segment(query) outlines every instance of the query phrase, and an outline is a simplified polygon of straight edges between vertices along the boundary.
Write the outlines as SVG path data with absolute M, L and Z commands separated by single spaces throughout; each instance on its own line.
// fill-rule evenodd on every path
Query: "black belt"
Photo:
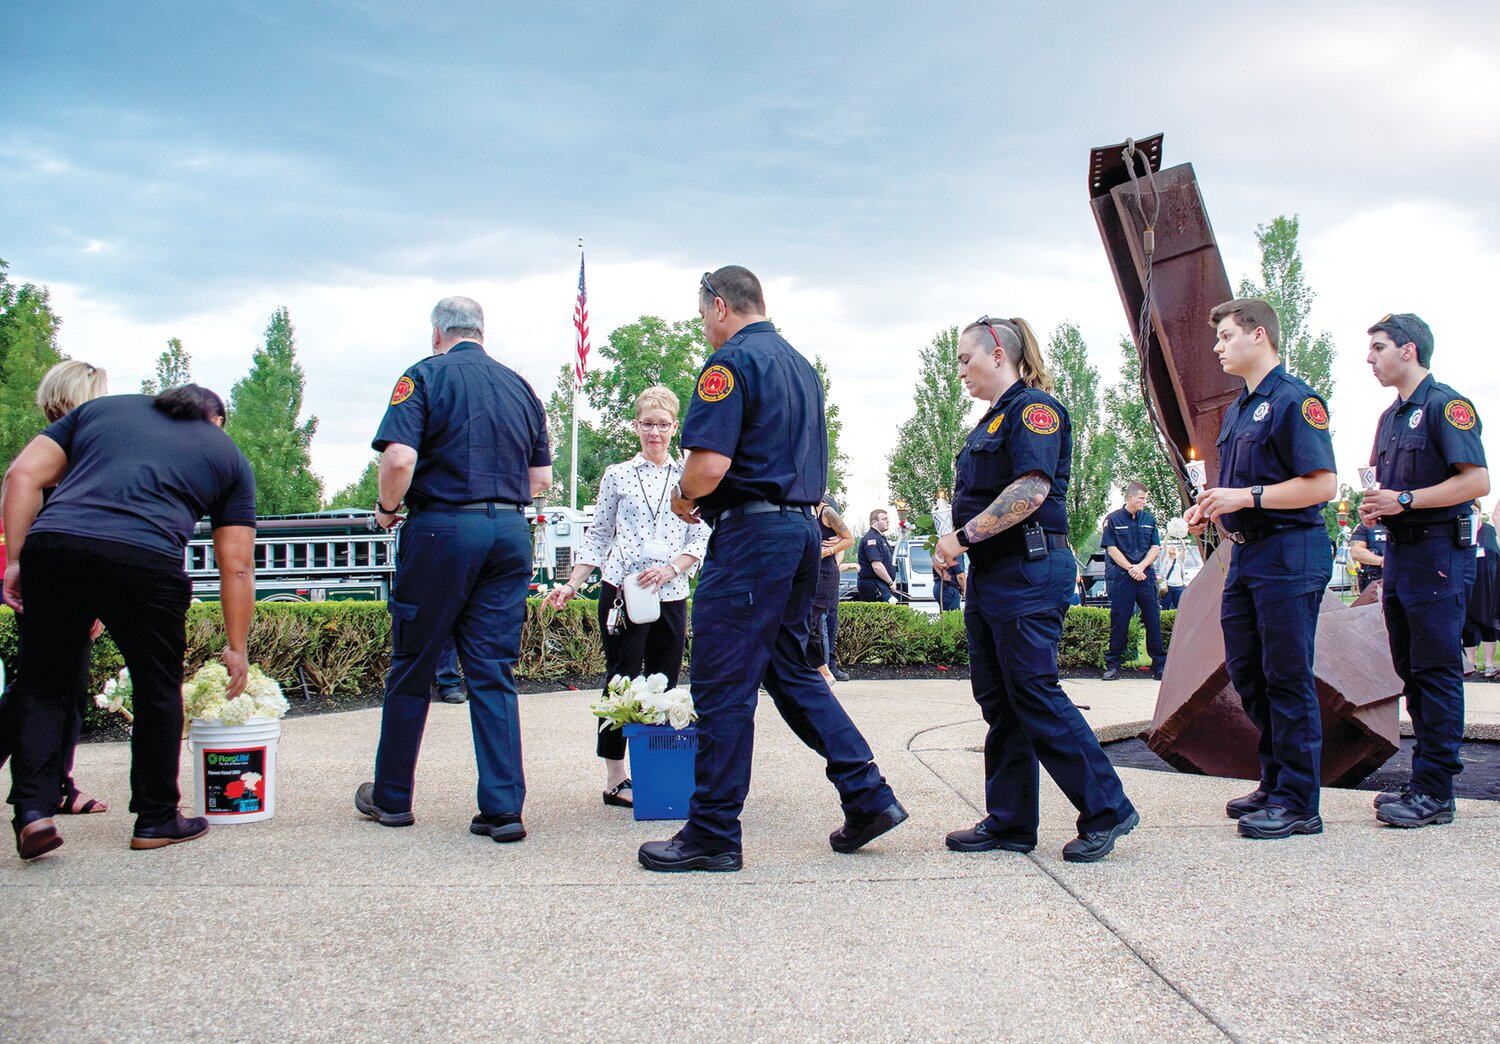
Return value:
M 757 514 L 779 512 L 783 514 L 794 513 L 810 518 L 815 517 L 813 505 L 802 504 L 792 505 L 775 503 L 763 500 L 747 502 L 733 506 L 708 519 L 711 525 L 716 525 L 726 520 Z
M 420 505 L 409 505 L 412 512 L 428 511 L 488 511 L 492 509 L 505 510 L 512 510 L 524 513 L 527 505 L 518 502 L 502 501 L 497 500 L 460 503 L 436 502 L 426 502 Z
M 1316 526 L 1293 524 L 1274 525 L 1270 524 L 1244 526 L 1238 531 L 1226 531 L 1226 535 L 1232 542 L 1240 545 L 1253 544 L 1278 533 L 1298 529 L 1316 529 Z
M 1440 522 L 1418 525 L 1414 524 L 1402 525 L 1387 521 L 1385 525 L 1391 541 L 1398 544 L 1414 544 L 1430 539 L 1442 538 L 1457 539 L 1457 518 Z
M 1021 556 L 1025 554 L 1024 538 L 1018 529 L 1012 529 L 1003 535 L 971 545 L 966 549 L 970 554 L 979 549 L 985 549 L 986 556 L 994 559 Z M 1045 532 L 1046 543 L 1049 550 L 1071 549 L 1066 533 Z

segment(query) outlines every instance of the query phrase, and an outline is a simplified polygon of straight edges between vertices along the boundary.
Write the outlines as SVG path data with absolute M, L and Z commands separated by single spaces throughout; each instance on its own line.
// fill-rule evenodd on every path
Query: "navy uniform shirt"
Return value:
M 392 442 L 414 448 L 418 455 L 407 503 L 419 507 L 433 502 L 453 504 L 492 501 L 527 503 L 532 498 L 528 468 L 550 465 L 551 459 L 544 408 L 528 383 L 515 372 L 487 355 L 480 343 L 465 340 L 408 368 L 399 380 L 371 446 L 381 452 Z
M 1399 492 L 1430 487 L 1457 473 L 1453 465 L 1460 463 L 1487 466 L 1481 439 L 1482 426 L 1472 403 L 1447 385 L 1436 382 L 1429 372 L 1407 400 L 1397 399 L 1381 416 L 1371 457 L 1382 488 Z M 1444 507 L 1406 510 L 1388 519 L 1388 525 L 1425 524 L 1453 519 L 1472 510 L 1467 502 Z
M 1071 468 L 1071 421 L 1065 408 L 1051 395 L 1017 380 L 979 420 L 957 457 L 953 510 L 954 524 L 960 528 L 985 511 L 1008 485 L 1028 472 L 1037 471 L 1052 481 L 1046 500 L 1026 521 L 1040 523 L 1046 532 L 1065 535 L 1069 529 L 1065 499 Z M 1021 553 L 1019 526 L 972 545 L 968 553 L 976 570 L 997 559 Z
M 888 576 L 894 580 L 896 575 L 893 550 L 885 536 L 872 528 L 860 539 L 858 549 L 858 579 L 880 579 L 873 570 L 873 563 L 880 562 L 884 564 Z
M 1326 402 L 1307 384 L 1278 365 L 1263 378 L 1253 393 L 1246 389 L 1226 411 L 1218 441 L 1219 487 L 1242 488 L 1256 485 L 1269 486 L 1320 470 L 1336 471 Z M 1246 509 L 1221 516 L 1219 522 L 1230 532 L 1262 525 L 1274 528 L 1323 526 L 1321 504 L 1298 509 Z
M 681 444 L 685 450 L 705 449 L 732 458 L 730 467 L 715 490 L 698 503 L 705 518 L 713 518 L 729 507 L 752 501 L 815 506 L 821 499 L 827 476 L 827 441 L 822 384 L 812 366 L 766 321 L 748 324 L 706 359 L 683 424 Z
M 1388 534 L 1384 526 L 1378 522 L 1372 526 L 1368 526 L 1362 523 L 1356 527 L 1350 537 L 1350 542 L 1363 541 L 1370 552 L 1379 556 L 1384 556 Z M 1361 565 L 1360 569 L 1380 571 L 1382 567 Z
M 1106 515 L 1100 547 L 1118 547 L 1127 560 L 1134 564 L 1140 564 L 1152 547 L 1162 544 L 1154 515 L 1143 509 L 1133 517 L 1124 507 Z M 1129 576 L 1106 551 L 1106 579 L 1112 581 Z M 1154 564 L 1146 570 L 1147 580 L 1155 578 Z

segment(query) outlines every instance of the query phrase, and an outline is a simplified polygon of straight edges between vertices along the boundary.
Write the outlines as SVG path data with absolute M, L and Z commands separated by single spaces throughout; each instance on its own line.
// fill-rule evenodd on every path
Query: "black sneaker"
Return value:
M 969 852 L 986 851 L 998 849 L 1026 854 L 1035 848 L 1035 842 L 1012 839 L 993 833 L 981 822 L 972 827 L 947 833 L 945 841 L 947 848 L 954 851 Z
M 1455 802 L 1451 798 L 1445 801 L 1411 790 L 1405 798 L 1389 802 L 1376 808 L 1376 817 L 1380 822 L 1399 828 L 1411 828 L 1452 823 L 1455 813 Z
M 1127 818 L 1108 830 L 1083 834 L 1066 844 L 1063 849 L 1064 860 L 1068 862 L 1095 862 L 1101 860 L 1111 852 L 1118 838 L 1130 833 L 1139 823 L 1138 813 L 1132 811 Z
M 1252 839 L 1283 839 L 1297 834 L 1306 835 L 1321 834 L 1325 826 L 1318 814 L 1295 813 L 1279 805 L 1267 805 L 1261 809 L 1247 814 L 1239 818 L 1238 831 L 1241 836 Z
M 519 841 L 526 837 L 527 833 L 519 813 L 498 813 L 487 816 L 480 814 L 474 816 L 471 822 L 470 830 L 473 834 L 490 836 L 494 841 L 504 843 Z
M 641 865 L 648 870 L 660 872 L 705 871 L 710 872 L 733 872 L 742 869 L 743 859 L 740 851 L 713 852 L 676 837 L 666 841 L 647 842 L 640 846 L 638 857 Z
M 1397 788 L 1380 792 L 1373 800 L 1373 805 L 1377 810 L 1388 804 L 1406 800 L 1412 793 L 1409 781 Z
M 354 799 L 355 806 L 359 812 L 385 826 L 396 827 L 413 825 L 415 821 L 411 811 L 394 812 L 385 810 L 376 805 L 373 800 L 373 782 L 362 783 L 357 789 Z
M 841 853 L 853 853 L 875 838 L 887 832 L 907 819 L 909 814 L 897 800 L 875 814 L 857 819 L 850 819 L 847 815 L 844 824 L 830 835 L 830 844 L 834 851 Z
M 851 680 L 850 675 L 840 667 L 829 664 L 830 670 L 836 680 L 840 682 L 847 682 Z
M 1239 819 L 1246 815 L 1260 811 L 1269 803 L 1270 795 L 1264 788 L 1260 787 L 1250 793 L 1226 802 L 1225 811 L 1227 816 L 1232 819 Z
M 208 820 L 203 817 L 184 817 L 178 812 L 167 822 L 151 825 L 143 825 L 137 820 L 130 843 L 130 849 L 141 850 L 154 849 L 194 840 L 207 834 L 210 828 Z

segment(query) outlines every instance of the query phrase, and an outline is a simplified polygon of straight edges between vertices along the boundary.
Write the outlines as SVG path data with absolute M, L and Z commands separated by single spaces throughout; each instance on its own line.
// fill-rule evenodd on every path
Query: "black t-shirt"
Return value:
M 209 420 L 176 420 L 154 407 L 150 395 L 118 395 L 86 402 L 42 431 L 68 456 L 69 468 L 30 529 L 30 533 L 58 533 L 114 541 L 139 547 L 179 561 L 196 522 L 207 513 L 214 527 L 255 524 L 255 481 L 248 461 L 225 432 Z

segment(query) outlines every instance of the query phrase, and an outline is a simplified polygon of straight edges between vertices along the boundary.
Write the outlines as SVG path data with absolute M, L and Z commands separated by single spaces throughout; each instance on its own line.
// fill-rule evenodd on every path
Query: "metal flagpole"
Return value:
M 578 401 L 582 378 L 581 371 L 581 360 L 577 358 L 581 342 L 575 340 L 575 376 L 572 406 L 570 467 L 570 505 L 573 510 L 577 510 L 577 475 L 578 433 L 577 421 Z M 580 284 L 580 297 L 583 293 L 582 284 L 583 240 L 581 236 L 578 240 L 581 267 Z

